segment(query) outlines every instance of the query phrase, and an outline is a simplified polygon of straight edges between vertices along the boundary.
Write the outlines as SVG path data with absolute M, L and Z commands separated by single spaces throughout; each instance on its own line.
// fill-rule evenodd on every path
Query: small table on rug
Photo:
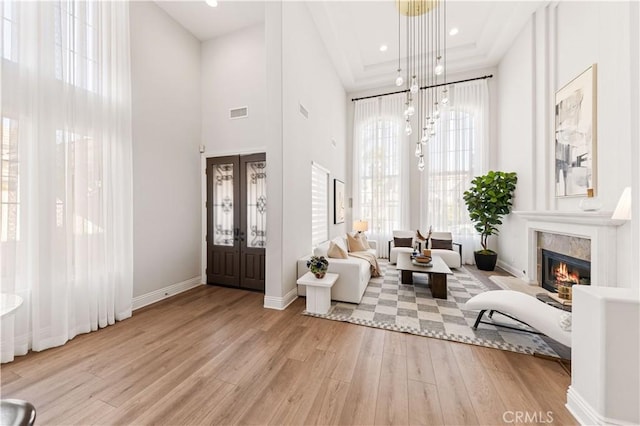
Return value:
M 325 314 L 329 311 L 331 304 L 331 289 L 339 277 L 339 274 L 333 273 L 326 273 L 324 277 L 320 279 L 316 278 L 313 273 L 307 272 L 302 277 L 297 280 L 297 284 L 306 286 L 306 311 L 310 313 Z
M 447 274 L 452 274 L 452 272 L 443 260 L 438 256 L 432 256 L 432 260 L 429 266 L 418 266 L 413 263 L 410 254 L 406 253 L 399 253 L 397 260 L 397 269 L 401 271 L 401 280 L 402 284 L 413 284 L 413 279 L 412 274 L 415 272 L 428 274 L 429 278 L 429 285 L 433 298 L 447 299 Z

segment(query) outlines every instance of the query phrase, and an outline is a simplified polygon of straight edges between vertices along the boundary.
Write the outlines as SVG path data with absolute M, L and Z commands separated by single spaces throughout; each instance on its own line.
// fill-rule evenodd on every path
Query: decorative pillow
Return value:
M 452 241 L 450 240 L 440 240 L 431 238 L 431 248 L 434 249 L 440 249 L 453 250 Z
M 402 238 L 394 237 L 394 247 L 412 247 L 413 245 L 413 238 Z
M 329 258 L 347 259 L 348 255 L 346 251 L 344 250 L 338 245 L 332 241 L 331 240 L 329 248 L 327 253 Z
M 346 238 L 340 236 L 333 238 L 332 242 L 341 249 L 344 253 L 348 253 L 349 249 L 347 243 Z
M 361 239 L 360 240 L 362 244 L 365 248 L 365 250 L 367 250 L 371 248 L 369 244 L 368 240 L 365 233 L 361 232 L 363 233 L 358 233 L 354 236 L 359 239 Z
M 359 238 L 353 237 L 351 234 L 347 233 L 347 240 L 348 244 L 349 252 L 365 251 L 368 249 L 363 244 L 361 239 Z
M 559 327 L 565 331 L 571 331 L 572 323 L 572 314 L 568 312 L 561 314 L 559 318 Z

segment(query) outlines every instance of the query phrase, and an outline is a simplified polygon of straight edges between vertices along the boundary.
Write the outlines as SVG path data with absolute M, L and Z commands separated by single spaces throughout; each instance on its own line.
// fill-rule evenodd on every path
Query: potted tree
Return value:
M 482 249 L 474 252 L 475 261 L 478 269 L 490 271 L 494 270 L 497 260 L 497 253 L 486 246 L 488 237 L 498 233 L 498 225 L 502 224 L 501 217 L 511 212 L 513 194 L 518 179 L 515 172 L 490 171 L 485 175 L 475 177 L 471 182 L 471 186 L 463 195 L 471 220 L 474 224 L 475 229 L 480 233 Z

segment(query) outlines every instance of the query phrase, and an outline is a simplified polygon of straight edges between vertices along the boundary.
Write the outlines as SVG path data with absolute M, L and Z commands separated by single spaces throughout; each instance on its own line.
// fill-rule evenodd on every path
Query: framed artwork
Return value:
M 555 184 L 557 197 L 587 196 L 587 189 L 595 189 L 596 179 L 596 150 L 597 128 L 597 68 L 595 63 L 555 93 Z
M 334 179 L 334 224 L 339 224 L 345 222 L 345 196 L 344 183 L 338 179 Z

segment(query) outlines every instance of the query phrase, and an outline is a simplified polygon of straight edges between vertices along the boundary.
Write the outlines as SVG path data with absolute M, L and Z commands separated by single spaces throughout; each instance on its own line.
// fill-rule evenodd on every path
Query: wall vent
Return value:
M 307 119 L 309 114 L 306 108 L 300 103 L 299 106 L 300 113 Z
M 248 107 L 244 106 L 245 107 L 241 107 L 230 109 L 229 112 L 229 119 L 235 119 L 244 118 L 248 117 Z

